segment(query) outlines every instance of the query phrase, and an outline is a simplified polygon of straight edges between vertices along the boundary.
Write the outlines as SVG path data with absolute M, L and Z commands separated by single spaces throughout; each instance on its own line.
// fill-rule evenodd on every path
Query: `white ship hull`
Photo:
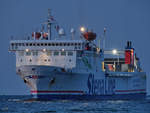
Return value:
M 145 73 L 141 72 L 142 73 L 135 73 L 134 72 L 135 76 L 128 72 L 124 73 L 121 72 L 121 75 L 111 76 L 112 73 L 106 74 L 104 72 L 100 72 L 96 74 L 80 73 L 75 73 L 63 70 L 61 68 L 48 66 L 21 66 L 17 68 L 17 73 L 23 78 L 25 83 L 29 86 L 31 90 L 31 94 L 32 94 L 34 98 L 41 99 L 51 100 L 52 99 L 93 99 L 103 100 L 112 99 L 136 99 L 134 100 L 141 99 L 145 99 L 146 95 Z

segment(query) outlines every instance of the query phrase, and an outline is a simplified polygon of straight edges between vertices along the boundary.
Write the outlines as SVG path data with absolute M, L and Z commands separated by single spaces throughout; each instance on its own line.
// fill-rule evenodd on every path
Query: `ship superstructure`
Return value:
M 113 50 L 113 53 L 118 55 L 117 57 L 105 57 L 106 55 L 111 53 L 111 51 L 105 51 L 104 48 L 101 48 L 92 41 L 96 39 L 96 34 L 92 31 L 90 31 L 82 29 L 81 35 L 82 39 L 74 39 L 76 38 L 64 39 L 63 38 L 55 39 L 51 34 L 51 24 L 53 24 L 52 19 L 49 13 L 47 24 L 48 32 L 36 32 L 32 33 L 32 38 L 27 40 L 10 40 L 10 51 L 15 52 L 16 56 L 16 70 L 17 74 L 21 76 L 25 83 L 30 87 L 31 93 L 35 98 L 44 99 L 101 99 L 99 100 L 108 99 L 144 99 L 146 95 L 146 73 L 142 71 L 140 64 L 139 58 L 136 57 L 135 51 L 130 41 L 128 41 L 126 46 L 124 50 L 119 51 Z M 62 28 L 58 30 L 61 36 L 65 34 Z M 73 29 L 71 33 L 74 33 Z M 122 54 L 122 56 L 118 54 Z

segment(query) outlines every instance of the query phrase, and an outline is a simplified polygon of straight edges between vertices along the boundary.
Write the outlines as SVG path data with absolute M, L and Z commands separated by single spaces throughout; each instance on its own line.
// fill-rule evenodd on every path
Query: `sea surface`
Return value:
M 74 101 L 69 100 L 51 101 L 36 101 L 29 99 L 31 97 L 27 96 L 0 96 L 0 113 L 150 113 L 150 101 L 145 100 L 141 101 L 126 101 L 122 100 L 112 101 Z

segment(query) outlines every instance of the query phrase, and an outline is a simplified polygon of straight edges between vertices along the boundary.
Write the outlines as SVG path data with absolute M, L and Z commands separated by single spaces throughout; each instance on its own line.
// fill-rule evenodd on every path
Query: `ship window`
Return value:
M 60 43 L 60 46 L 62 46 L 62 43 Z
M 22 46 L 24 46 L 24 43 L 22 43 Z
M 33 42 L 33 46 L 36 46 L 35 42 L 34 44 Z
M 21 62 L 24 60 L 20 59 L 20 63 Z
M 50 62 L 50 59 L 48 59 L 48 62 Z
M 68 52 L 68 56 L 73 56 L 73 52 Z
M 71 43 L 71 47 L 72 46 L 75 44 Z
M 56 50 L 54 53 L 54 56 L 58 56 L 59 54 L 58 50 L 57 52 Z
M 30 56 L 31 54 L 31 52 L 29 50 L 27 53 L 26 51 L 26 56 Z
M 75 47 L 77 44 L 78 43 L 75 43 Z
M 30 46 L 32 46 L 32 43 L 30 43 Z
M 37 46 L 40 46 L 39 42 L 38 44 L 37 42 Z
M 64 43 L 64 46 L 66 46 L 66 43 Z
M 32 71 L 35 71 L 35 68 L 32 68 Z
M 54 42 L 53 44 L 52 42 L 52 46 L 55 46 Z
M 56 43 L 56 46 L 58 46 L 58 43 Z
M 43 46 L 43 43 L 41 43 L 41 46 Z
M 48 46 L 51 46 L 51 43 L 48 43 Z
M 47 59 L 43 60 L 46 62 L 47 62 Z
M 13 42 L 11 45 L 14 46 Z
M 67 46 L 70 46 L 70 43 L 68 43 Z
M 26 43 L 26 46 L 28 46 L 28 43 Z
M 45 46 L 47 46 L 47 43 L 45 43 Z
M 23 56 L 24 55 L 24 51 L 20 51 L 19 54 L 19 56 Z
M 33 51 L 33 56 L 38 56 L 38 51 Z
M 21 43 L 17 44 L 20 46 L 21 46 Z
M 51 54 L 51 51 L 47 51 L 47 55 L 50 56 L 51 56 L 52 52 Z
M 61 54 L 62 56 L 66 56 L 66 52 L 64 51 L 62 51 Z

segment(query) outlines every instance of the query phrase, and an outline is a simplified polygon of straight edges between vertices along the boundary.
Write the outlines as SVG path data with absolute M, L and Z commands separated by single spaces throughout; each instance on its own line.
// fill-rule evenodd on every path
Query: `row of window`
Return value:
M 58 55 L 65 56 L 73 56 L 73 52 L 71 51 L 65 52 L 67 51 L 60 51 L 62 52 L 57 51 L 51 52 L 53 51 L 46 51 L 45 54 L 46 52 L 47 56 L 53 56 L 51 55 L 56 56 L 60 56 Z M 19 52 L 19 56 L 25 56 L 23 55 L 29 56 L 33 55 L 34 56 L 38 56 L 38 51 L 31 51 L 33 52 L 29 51 L 27 52 L 21 51 Z
M 44 59 L 45 62 L 50 62 L 52 60 L 48 59 Z M 21 60 L 20 58 L 20 62 L 23 62 L 22 58 Z M 32 62 L 32 59 L 30 59 L 29 62 Z M 69 63 L 70 62 L 73 60 L 69 59 Z
M 15 46 L 78 46 L 76 45 L 81 46 L 81 43 L 13 43 L 10 45 Z

